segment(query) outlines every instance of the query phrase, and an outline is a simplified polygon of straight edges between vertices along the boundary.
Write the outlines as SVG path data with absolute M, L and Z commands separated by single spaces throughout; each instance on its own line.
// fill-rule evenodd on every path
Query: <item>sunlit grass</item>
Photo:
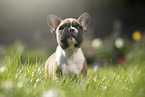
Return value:
M 21 59 L 18 55 L 18 57 L 6 57 L 0 65 L 0 97 L 109 97 L 107 96 L 114 97 L 138 97 L 136 96 L 141 97 L 145 96 L 145 89 L 144 91 L 145 85 L 145 64 L 134 64 L 130 65 L 128 64 L 120 65 L 112 67 L 98 67 L 96 71 L 92 68 L 88 68 L 88 76 L 87 81 L 81 80 L 75 81 L 77 80 L 68 79 L 63 77 L 58 79 L 57 81 L 53 81 L 53 80 L 49 78 L 45 79 L 44 76 L 44 63 L 39 62 L 39 60 L 37 64 L 31 64 L 27 61 L 23 64 L 21 63 Z
M 87 81 L 83 80 L 80 79 L 76 80 L 69 78 L 63 77 L 63 76 L 59 78 L 55 81 L 48 77 L 46 80 L 44 77 L 44 68 L 45 62 L 48 57 L 52 52 L 49 47 L 46 51 L 42 49 L 41 49 L 39 53 L 37 49 L 28 49 L 23 43 L 17 42 L 7 47 L 0 46 L 0 97 L 145 97 L 145 63 L 144 59 L 145 53 L 144 54 L 145 47 L 137 43 L 130 47 L 131 48 L 125 57 L 126 57 L 126 62 L 123 64 L 118 64 L 118 65 L 113 63 L 109 64 L 102 64 L 103 66 L 90 67 L 90 63 L 88 67 L 88 76 Z M 98 58 L 102 59 L 104 57 L 111 58 L 107 56 L 109 52 L 105 52 L 108 53 L 102 56 L 103 52 L 99 52 L 101 53 L 97 53 Z

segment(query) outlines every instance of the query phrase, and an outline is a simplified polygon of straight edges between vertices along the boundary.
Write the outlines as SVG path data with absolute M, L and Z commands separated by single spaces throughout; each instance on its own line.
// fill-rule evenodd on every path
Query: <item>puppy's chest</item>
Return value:
M 83 59 L 82 59 L 78 57 L 74 57 L 76 58 L 65 59 L 64 62 L 63 61 L 60 65 L 62 69 L 62 72 L 65 74 L 69 74 L 70 75 L 75 74 L 79 74 L 79 73 L 81 70 L 83 66 L 83 62 L 84 64 Z M 78 59 L 77 60 L 77 58 L 78 58 Z M 78 60 L 79 59 L 81 60 Z
M 74 74 L 79 74 L 80 73 L 82 68 L 83 68 L 84 61 L 85 59 L 83 53 L 79 51 L 79 52 L 74 53 L 72 56 L 68 57 L 62 54 L 57 61 L 57 62 L 59 66 L 60 67 L 57 67 L 61 69 L 63 74 L 73 75 Z

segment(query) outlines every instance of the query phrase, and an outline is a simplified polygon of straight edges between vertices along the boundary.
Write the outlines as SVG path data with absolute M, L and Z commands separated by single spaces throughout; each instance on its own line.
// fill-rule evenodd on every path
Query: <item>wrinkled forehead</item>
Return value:
M 72 18 L 68 18 L 63 20 L 62 20 L 60 24 L 60 26 L 64 26 L 62 25 L 67 26 L 69 26 L 67 27 L 72 26 L 78 24 L 80 25 L 79 21 L 76 19 Z

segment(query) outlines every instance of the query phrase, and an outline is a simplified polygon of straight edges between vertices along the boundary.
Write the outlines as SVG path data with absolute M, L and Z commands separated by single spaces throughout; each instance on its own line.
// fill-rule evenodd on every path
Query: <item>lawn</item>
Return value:
M 24 47 L 21 47 L 22 50 L 15 50 L 13 46 L 12 48 L 7 49 L 1 48 L 0 50 L 4 52 L 2 53 L 1 51 L 0 68 L 0 97 L 145 97 L 145 62 L 137 62 L 137 60 L 132 62 L 133 63 L 128 63 L 113 65 L 108 66 L 108 65 L 101 66 L 96 68 L 97 67 L 88 67 L 88 76 L 87 81 L 81 80 L 82 79 L 74 80 L 63 77 L 59 78 L 58 80 L 54 81 L 50 78 L 45 79 L 44 76 L 44 69 L 45 61 L 47 57 L 43 59 L 43 58 L 44 57 L 40 56 L 39 57 L 35 55 L 35 52 L 26 50 L 28 51 L 23 50 Z M 137 58 L 140 59 L 139 55 Z M 20 47 L 18 46 L 16 45 L 16 47 Z
M 49 78 L 45 79 L 44 76 L 44 63 L 39 62 L 36 64 L 30 64 L 27 60 L 24 65 L 23 63 L 22 65 L 20 56 L 16 57 L 5 57 L 4 61 L 1 63 L 0 68 L 0 97 L 109 97 L 107 96 L 114 97 L 144 97 L 145 95 L 145 65 L 143 64 L 124 64 L 124 65 L 100 67 L 96 69 L 90 68 L 88 70 L 88 77 L 87 81 L 79 80 L 74 80 L 65 78 L 61 78 L 56 81 L 54 81 Z

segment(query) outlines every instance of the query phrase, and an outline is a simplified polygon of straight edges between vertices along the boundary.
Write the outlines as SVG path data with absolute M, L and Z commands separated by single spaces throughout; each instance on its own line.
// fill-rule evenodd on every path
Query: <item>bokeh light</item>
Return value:
M 117 38 L 115 41 L 115 46 L 118 48 L 122 48 L 124 46 L 124 42 L 122 38 Z
M 132 38 L 137 41 L 139 41 L 141 38 L 141 32 L 140 31 L 136 31 L 132 34 Z
M 97 38 L 92 41 L 92 46 L 94 49 L 98 49 L 101 48 L 102 44 L 103 43 L 101 39 Z

